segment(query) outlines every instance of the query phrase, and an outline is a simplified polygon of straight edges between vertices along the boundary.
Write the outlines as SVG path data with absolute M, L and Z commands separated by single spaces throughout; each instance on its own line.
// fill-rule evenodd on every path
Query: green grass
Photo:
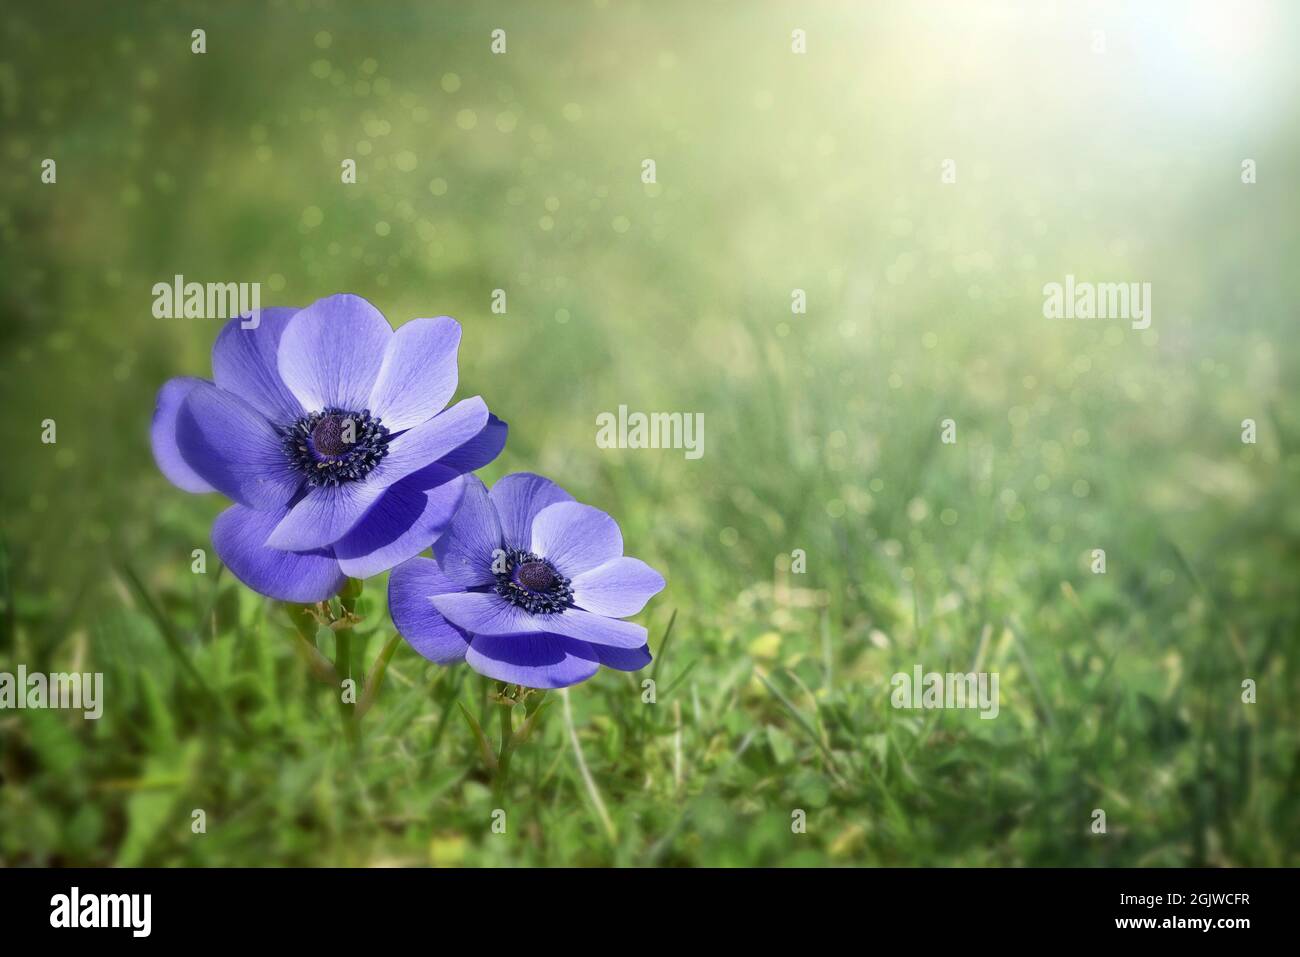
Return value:
M 962 4 L 900 8 L 611 3 L 345 9 L 341 4 L 271 5 L 259 13 L 157 4 L 133 15 L 32 4 L 0 15 L 0 155 L 0 449 L 0 669 L 103 671 L 107 704 L 99 722 L 56 711 L 0 712 L 0 862 L 29 864 L 1294 865 L 1300 861 L 1300 552 L 1296 194 L 1296 13 L 1278 5 L 1248 55 L 1166 51 L 1155 38 L 1187 30 L 1179 14 L 999 14 Z M 224 503 L 174 490 L 153 468 L 146 433 L 157 386 L 173 375 L 207 375 L 216 322 L 153 319 L 150 287 L 180 272 L 197 281 L 263 281 L 264 304 L 303 304 L 339 290 L 365 295 L 395 322 L 446 312 L 462 321 L 461 395 L 481 394 L 512 427 L 506 452 L 482 476 L 539 471 L 619 519 L 628 551 L 664 571 L 669 584 L 641 616 L 657 660 L 644 674 L 603 673 L 548 704 L 499 801 L 465 711 L 496 741 L 495 684 L 465 669 L 438 669 L 399 643 L 355 746 L 284 610 L 241 587 L 210 552 L 209 525 Z M 1041 287 L 1064 277 L 1153 283 L 1153 326 L 1044 320 Z M 892 709 L 889 677 L 915 666 L 1000 673 L 1000 715 Z M 597 448 L 595 418 L 618 407 L 705 414 L 705 455 Z M 365 583 L 352 670 L 367 670 L 390 636 L 383 576 Z M 508 55 L 488 54 L 489 30 L 508 29 Z M 1105 58 L 1088 49 L 1098 21 L 1112 39 Z M 358 184 L 339 183 L 341 158 L 358 159 Z M 808 30 L 809 54 L 788 52 L 793 27 Z M 44 157 L 58 158 L 58 184 L 38 183 Z M 1259 183 L 1240 184 L 1241 158 L 1258 160 Z M 193 27 L 208 29 L 208 54 L 189 53 Z M 207 574 L 191 574 L 191 549 L 209 549 Z M 942 159 L 957 158 L 958 183 L 939 184 Z M 792 289 L 808 291 L 808 315 L 790 314 Z M 507 315 L 489 312 L 492 289 L 508 290 Z M 639 181 L 645 157 L 657 159 L 658 186 Z M 1258 444 L 1240 442 L 1242 419 L 1258 421 Z M 45 418 L 57 421 L 57 445 L 38 441 Z M 1106 549 L 1107 574 L 1090 572 L 1092 549 Z M 957 421 L 957 444 L 939 442 L 944 418 Z M 1093 809 L 1106 810 L 1107 834 L 1090 833 Z M 1258 702 L 1241 702 L 1244 678 L 1258 682 Z

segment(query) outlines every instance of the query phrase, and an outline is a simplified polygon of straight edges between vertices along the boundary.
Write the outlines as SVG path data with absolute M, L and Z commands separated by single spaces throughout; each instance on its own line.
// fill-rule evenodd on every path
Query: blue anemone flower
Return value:
M 514 473 L 499 480 L 489 492 L 479 479 L 469 475 L 459 509 L 434 547 L 435 559 L 415 558 L 397 567 L 389 578 L 389 608 L 398 631 L 422 656 L 442 665 L 464 660 L 476 671 L 494 679 L 536 688 L 562 688 L 588 679 L 603 665 L 625 671 L 639 670 L 651 661 L 645 627 L 621 619 L 635 614 L 666 585 L 663 576 L 642 561 L 623 555 L 622 533 L 614 519 L 594 507 L 578 503 L 556 483 L 531 473 Z
M 321 601 L 336 593 L 348 577 L 365 578 L 420 554 L 446 527 L 466 490 L 465 474 L 493 460 L 505 444 L 507 426 L 476 396 L 445 408 L 457 388 L 460 324 L 448 317 L 414 319 L 394 331 L 374 305 L 355 295 L 334 295 L 301 309 L 273 308 L 225 324 L 212 348 L 213 381 L 187 377 L 168 380 L 158 395 L 151 431 L 153 454 L 162 474 L 182 489 L 194 493 L 218 491 L 235 502 L 217 518 L 211 537 L 222 561 L 250 588 L 276 599 L 298 602 Z

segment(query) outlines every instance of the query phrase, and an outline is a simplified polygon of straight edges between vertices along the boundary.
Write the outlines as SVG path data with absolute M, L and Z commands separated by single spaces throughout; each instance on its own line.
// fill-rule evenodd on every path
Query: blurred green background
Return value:
M 1300 528 L 1296 334 L 1300 11 L 1292 4 L 822 4 L 613 1 L 563 3 L 9 3 L 0 17 L 0 374 L 2 669 L 103 671 L 104 718 L 57 711 L 0 711 L 0 861 L 12 864 L 1294 865 L 1300 857 Z M 263 282 L 263 305 L 303 305 L 340 290 L 367 296 L 395 323 L 445 312 L 462 321 L 461 395 L 482 394 L 511 427 L 507 450 L 482 476 L 537 470 L 620 520 L 629 552 L 664 571 L 670 585 L 638 619 L 651 628 L 657 703 L 642 704 L 641 675 L 605 671 L 555 702 L 516 759 L 505 834 L 493 834 L 491 785 L 459 705 L 492 727 L 491 682 L 398 648 L 355 751 L 345 743 L 332 690 L 309 675 L 283 611 L 221 571 L 190 572 L 223 500 L 173 489 L 153 467 L 146 434 L 157 388 L 172 375 L 206 375 L 218 321 L 153 318 L 151 287 L 179 273 L 191 280 Z M 914 667 L 1001 674 L 1001 715 L 892 709 L 889 677 Z M 1152 283 L 1152 325 L 1043 319 L 1043 284 L 1083 279 Z M 618 408 L 704 413 L 705 454 L 597 448 L 594 419 Z M 382 577 L 366 583 L 361 661 L 368 664 L 391 633 Z M 942 419 L 957 422 L 957 444 L 939 443 Z M 489 311 L 494 288 L 508 291 L 508 313 Z M 339 182 L 344 158 L 357 160 L 357 184 Z M 506 30 L 507 53 L 489 52 L 492 29 Z M 1258 422 L 1258 444 L 1240 441 L 1244 418 Z M 1090 572 L 1092 549 L 1106 549 L 1107 573 Z M 44 158 L 57 160 L 57 183 L 39 181 Z M 791 314 L 793 289 L 807 291 L 807 314 Z M 43 419 L 57 421 L 57 444 L 40 442 Z M 207 53 L 190 52 L 194 28 L 206 29 Z M 1242 160 L 1256 161 L 1258 183 L 1241 183 Z M 792 550 L 806 551 L 806 573 L 790 573 Z

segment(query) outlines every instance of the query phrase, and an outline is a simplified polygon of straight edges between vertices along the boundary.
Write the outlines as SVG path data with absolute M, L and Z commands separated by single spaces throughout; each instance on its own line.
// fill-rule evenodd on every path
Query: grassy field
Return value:
M 1300 408 L 1297 340 L 1300 14 L 1289 5 L 605 3 L 269 4 L 7 5 L 0 17 L 0 392 L 1 397 L 0 670 L 104 672 L 103 718 L 52 710 L 0 711 L 0 863 L 110 865 L 1294 865 L 1300 862 Z M 313 679 L 284 609 L 241 586 L 212 557 L 203 576 L 190 567 L 224 501 L 173 489 L 152 464 L 147 429 L 158 385 L 176 375 L 207 375 L 217 321 L 153 318 L 151 287 L 181 273 L 189 280 L 262 282 L 263 305 L 303 305 L 340 290 L 366 296 L 394 322 L 447 313 L 464 323 L 459 394 L 481 394 L 511 428 L 507 449 L 482 477 L 536 470 L 619 519 L 629 551 L 664 572 L 669 586 L 643 613 L 656 663 L 642 675 L 608 671 L 550 700 L 499 801 L 461 707 L 495 734 L 494 683 L 398 648 L 355 748 L 344 737 L 333 688 Z M 1044 319 L 1042 288 L 1065 279 L 1152 283 L 1152 323 Z M 597 447 L 596 415 L 619 409 L 704 413 L 705 455 Z M 923 669 L 999 673 L 1000 714 L 893 708 L 890 676 Z M 365 583 L 356 667 L 367 669 L 391 634 L 384 576 Z M 206 54 L 190 52 L 193 29 L 206 29 Z M 57 160 L 57 182 L 41 183 L 43 159 Z M 494 28 L 506 30 L 507 52 L 489 51 Z

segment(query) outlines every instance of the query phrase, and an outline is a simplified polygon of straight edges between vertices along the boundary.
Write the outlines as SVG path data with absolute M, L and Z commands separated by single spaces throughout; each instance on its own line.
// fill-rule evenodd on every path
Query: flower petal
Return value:
M 496 513 L 483 483 L 474 475 L 466 475 L 465 490 L 457 511 L 444 533 L 434 543 L 434 553 L 444 574 L 450 580 L 465 588 L 492 584 L 496 580 L 492 570 L 494 551 L 501 548 L 501 534 Z
M 353 481 L 334 486 L 313 487 L 289 511 L 266 540 L 270 547 L 299 551 L 323 547 L 337 542 L 352 529 L 384 492 L 383 488 L 365 481 Z
M 587 680 L 598 670 L 599 662 L 591 646 L 551 634 L 525 634 L 502 637 L 475 634 L 465 655 L 466 662 L 476 671 L 491 678 L 528 687 L 549 689 L 566 687 Z
M 281 378 L 278 367 L 278 349 L 284 331 L 297 308 L 262 308 L 257 315 L 257 325 L 245 328 L 245 323 L 252 323 L 252 317 L 231 319 L 223 328 L 215 341 L 212 354 L 213 378 L 217 386 L 241 397 L 276 425 L 289 425 L 306 411 Z
M 637 671 L 651 663 L 652 658 L 647 644 L 638 649 L 618 648 L 606 645 L 589 644 L 602 665 L 622 671 Z
M 305 409 L 315 411 L 336 407 L 355 412 L 365 409 L 382 364 L 387 345 L 393 334 L 388 322 L 378 310 L 366 300 L 354 295 L 341 294 L 324 298 L 297 312 L 288 323 L 280 339 L 277 364 L 281 378 Z
M 452 318 L 444 317 L 416 319 L 401 326 L 389 339 L 377 379 L 370 394 L 368 407 L 392 432 L 409 429 L 427 420 L 442 410 L 455 392 L 458 380 L 457 353 L 461 337 L 461 325 Z
M 546 631 L 559 634 L 596 645 L 604 645 L 625 649 L 635 649 L 647 645 L 648 632 L 644 626 L 615 618 L 608 618 L 571 607 L 558 614 L 536 617 L 546 623 Z
M 500 519 L 504 541 L 510 547 L 525 549 L 531 546 L 531 533 L 533 519 L 539 511 L 549 505 L 564 501 L 572 501 L 572 496 L 557 484 L 546 478 L 532 473 L 520 472 L 504 476 L 492 487 L 491 496 Z
M 450 622 L 475 635 L 513 635 L 537 632 L 556 634 L 592 643 L 624 648 L 639 648 L 647 643 L 647 633 L 644 627 L 631 622 L 603 617 L 574 608 L 550 615 L 532 615 L 491 592 L 464 592 L 434 596 L 433 604 Z
M 443 575 L 435 561 L 427 558 L 414 558 L 396 567 L 389 577 L 388 596 L 389 610 L 394 624 L 405 640 L 422 656 L 439 664 L 447 664 L 464 659 L 469 643 L 461 631 L 449 623 L 432 605 L 431 596 L 457 590 L 458 586 Z
M 199 493 L 215 491 L 212 485 L 203 479 L 184 459 L 177 444 L 177 429 L 179 412 L 185 399 L 193 388 L 205 380 L 189 377 L 173 378 L 165 383 L 158 393 L 150 434 L 153 456 L 161 472 L 174 484 L 185 491 Z
M 302 484 L 302 476 L 292 468 L 282 448 L 280 437 L 263 416 L 237 396 L 201 380 L 193 386 L 183 402 L 177 418 L 177 446 L 185 461 L 198 476 L 235 501 L 261 510 L 281 507 L 288 502 Z
M 387 486 L 433 463 L 472 440 L 482 432 L 488 421 L 488 410 L 481 397 L 476 396 L 460 402 L 421 424 L 398 435 L 389 442 L 387 454 L 366 478 L 367 482 Z
M 458 592 L 434 596 L 432 600 L 435 608 L 449 621 L 466 631 L 475 634 L 501 634 L 508 635 L 535 632 L 539 630 L 535 617 L 531 615 L 492 592 Z M 447 565 L 440 561 L 440 566 L 446 575 Z
M 328 551 L 290 552 L 266 547 L 263 543 L 283 515 L 283 510 L 259 511 L 236 504 L 225 510 L 215 521 L 212 533 L 213 544 L 221 559 L 237 578 L 251 589 L 276 600 L 307 603 L 324 600 L 337 593 L 347 579 L 336 561 Z
M 572 578 L 622 555 L 623 543 L 620 529 L 614 519 L 594 507 L 574 502 L 560 502 L 548 506 L 537 513 L 532 522 L 532 550 L 537 556 L 549 559 L 561 573 Z
M 452 481 L 464 474 L 460 471 L 454 470 L 438 462 L 412 473 L 395 484 L 423 491 L 427 491 Z
M 618 557 L 573 578 L 574 605 L 599 615 L 620 618 L 636 614 L 642 610 L 648 600 L 665 587 L 665 581 L 660 574 L 641 560 L 629 557 Z
M 456 472 L 472 472 L 487 465 L 499 455 L 505 445 L 508 429 L 507 423 L 490 413 L 487 422 L 479 432 L 466 442 L 441 458 L 438 463 Z
M 428 491 L 422 490 L 404 481 L 387 489 L 352 529 L 334 544 L 333 549 L 344 572 L 351 577 L 363 579 L 382 572 L 418 555 L 436 539 L 451 519 L 464 493 L 465 479 L 458 476 Z

